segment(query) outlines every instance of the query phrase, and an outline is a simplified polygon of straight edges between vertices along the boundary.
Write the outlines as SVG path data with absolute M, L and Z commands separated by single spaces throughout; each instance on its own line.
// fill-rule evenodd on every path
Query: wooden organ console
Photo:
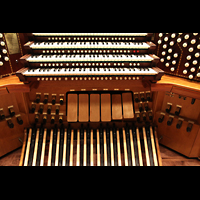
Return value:
M 19 166 L 26 166 L 163 166 L 159 148 L 160 143 L 190 158 L 200 158 L 200 89 L 198 81 L 198 48 L 199 42 L 197 33 L 97 33 L 25 33 L 23 37 L 23 54 L 20 59 L 21 67 L 14 76 L 0 79 L 0 94 L 4 100 L 0 102 L 0 126 L 5 128 L 0 135 L 0 156 L 4 155 L 22 145 L 22 151 Z M 185 62 L 184 58 L 189 51 L 191 58 L 187 69 L 192 70 L 193 78 L 179 76 L 179 72 L 184 68 Z M 11 80 L 11 84 L 7 84 L 7 80 Z M 177 77 L 171 76 L 172 71 Z M 191 68 L 195 68 L 196 75 Z M 167 62 L 169 66 L 165 70 Z M 174 67 L 174 71 L 170 68 Z

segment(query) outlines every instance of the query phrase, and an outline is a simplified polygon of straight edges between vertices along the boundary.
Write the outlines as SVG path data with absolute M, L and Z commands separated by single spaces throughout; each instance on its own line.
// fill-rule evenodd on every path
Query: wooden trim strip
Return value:
M 30 148 L 32 133 L 32 129 L 31 128 L 29 129 L 28 140 L 27 145 L 25 158 L 24 162 L 24 166 L 27 166 L 28 165 L 28 161 Z
M 123 128 L 123 138 L 124 150 L 124 154 L 125 166 L 128 166 L 128 159 L 127 148 L 126 137 L 125 128 Z
M 147 166 L 150 166 L 150 161 L 148 147 L 146 135 L 146 131 L 144 126 L 142 129 L 143 129 L 143 134 L 144 144 L 145 150 L 146 162 Z
M 70 153 L 69 166 L 73 166 L 73 143 L 74 135 L 74 131 L 72 128 L 71 133 L 71 140 L 70 149 Z
M 150 126 L 150 135 L 152 147 L 152 151 L 153 155 L 154 166 L 158 166 L 157 156 L 155 146 L 154 138 L 153 133 L 152 126 Z
M 101 165 L 100 158 L 100 140 L 99 129 L 97 129 L 97 166 L 100 166 Z
M 94 166 L 93 155 L 93 129 L 91 129 L 91 133 L 90 138 L 91 136 L 90 143 L 90 166 Z
M 111 156 L 111 166 L 114 166 L 115 162 L 114 164 L 114 153 L 113 140 L 113 132 L 114 131 L 110 130 L 110 142 Z
M 106 137 L 106 132 L 105 128 L 103 132 L 104 136 L 104 166 L 107 166 L 107 150 Z
M 58 129 L 57 135 L 56 148 L 55 161 L 55 166 L 58 166 L 59 160 L 59 151 L 60 137 L 60 129 Z
M 23 161 L 25 156 L 25 151 L 27 136 L 27 129 L 24 129 L 24 139 L 22 148 L 21 155 L 20 159 L 19 166 L 22 166 L 23 165 Z
M 140 140 L 139 128 L 136 128 L 137 142 L 138 149 L 139 163 L 140 166 L 143 166 L 142 154 Z
M 33 159 L 32 166 L 36 166 L 37 154 L 38 149 L 38 145 L 39 137 L 40 129 L 38 128 L 37 130 L 35 143 L 34 150 Z
M 119 166 L 123 165 L 121 163 L 121 156 L 120 143 L 119 130 L 118 128 L 117 131 L 117 148 L 118 162 L 118 166 Z
M 80 131 L 78 128 L 77 133 L 77 153 L 76 166 L 80 166 Z
M 84 149 L 83 162 L 83 166 L 87 166 L 87 140 L 86 136 L 87 138 L 86 130 L 84 130 Z
M 47 166 L 51 166 L 52 153 L 52 149 L 53 135 L 53 129 L 51 129 L 50 138 L 49 149 L 48 158 L 48 162 Z
M 64 138 L 63 151 L 63 159 L 62 166 L 66 166 L 66 156 L 67 142 L 67 129 L 65 129 L 64 132 Z
M 130 138 L 131 150 L 132 164 L 132 166 L 136 166 L 135 158 L 134 145 L 133 140 L 132 129 L 129 130 L 130 134 Z
M 158 160 L 158 165 L 161 166 L 162 166 L 162 160 L 160 152 L 159 144 L 157 134 L 157 127 L 155 127 L 154 130 L 155 139 L 156 145 L 157 154 Z
M 40 162 L 40 166 L 43 166 L 44 164 L 45 153 L 46 139 L 47 134 L 47 130 L 45 127 L 44 132 L 43 138 L 42 149 L 41 158 Z

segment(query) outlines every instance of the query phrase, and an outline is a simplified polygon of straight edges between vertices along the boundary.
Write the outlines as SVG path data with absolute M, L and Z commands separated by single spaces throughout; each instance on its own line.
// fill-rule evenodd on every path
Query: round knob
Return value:
M 159 118 L 158 117 L 158 122 L 161 123 L 162 123 L 164 119 L 164 115 L 161 114 Z
M 189 123 L 186 130 L 187 132 L 191 132 L 193 125 L 192 123 Z
M 59 112 L 59 106 L 56 106 L 56 113 L 58 116 Z
M 52 116 L 51 119 L 51 124 L 54 124 L 55 122 L 55 116 Z
M 7 120 L 7 121 L 9 128 L 14 128 L 14 125 L 12 121 L 11 120 Z
M 139 102 L 138 94 L 135 94 L 134 97 L 135 102 Z
M 0 44 L 1 46 L 5 46 L 5 42 L 3 41 L 1 41 Z
M 166 110 L 166 111 L 168 114 L 171 110 L 171 105 L 168 104 Z
M 152 112 L 149 112 L 148 114 L 149 120 L 153 120 L 153 116 Z
M 38 113 L 39 112 L 41 115 L 43 112 L 44 106 L 42 105 L 40 105 Z
M 56 96 L 54 96 L 56 95 L 52 96 L 52 104 L 55 105 L 56 101 Z
M 170 126 L 171 126 L 172 122 L 173 122 L 173 118 L 171 117 L 170 117 L 167 122 L 167 125 Z
M 35 122 L 36 124 L 39 120 L 39 115 L 37 115 L 39 114 L 35 115 Z
M 18 124 L 22 125 L 23 123 L 23 121 L 21 117 L 19 116 L 18 115 L 17 120 Z
M 51 114 L 51 107 L 50 104 L 47 108 L 47 114 Z
M 143 120 L 146 121 L 146 113 L 143 113 L 142 116 Z
M 46 124 L 47 118 L 47 116 L 45 114 L 43 117 L 43 124 Z
M 175 111 L 175 115 L 179 116 L 178 115 L 180 114 L 181 108 L 179 107 L 177 107 Z
M 61 116 L 59 116 L 59 123 L 63 123 L 63 117 Z
M 3 49 L 2 52 L 3 54 L 7 54 L 7 50 L 5 49 Z
M 176 126 L 177 129 L 180 129 L 182 125 L 182 120 L 179 120 Z
M 145 102 L 144 107 L 147 112 L 149 108 L 148 107 L 148 103 L 146 103 Z
M 64 101 L 63 97 L 60 97 L 60 104 L 63 105 Z
M 144 94 L 140 94 L 141 100 L 143 103 L 145 100 Z
M 9 61 L 9 59 L 6 55 L 4 58 L 5 61 Z
M 143 107 L 142 104 L 139 104 L 138 107 L 139 107 L 139 111 L 142 112 L 143 111 Z
M 147 101 L 151 101 L 151 98 L 150 93 L 148 93 L 146 94 L 147 100 Z
M 34 113 L 36 108 L 36 104 L 32 104 L 31 108 L 31 112 Z
M 38 95 L 36 97 L 36 103 L 39 103 L 40 101 L 40 97 L 42 96 Z
M 137 122 L 140 122 L 140 114 L 138 112 L 136 115 Z
M 11 117 L 13 117 L 15 114 L 13 106 L 12 108 L 9 108 L 9 112 Z
M 44 100 L 44 104 L 47 104 L 48 102 L 48 95 L 45 95 Z

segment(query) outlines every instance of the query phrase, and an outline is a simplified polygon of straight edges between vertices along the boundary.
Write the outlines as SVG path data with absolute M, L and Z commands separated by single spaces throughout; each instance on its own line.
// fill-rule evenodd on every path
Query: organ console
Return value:
M 22 145 L 21 157 L 19 162 L 19 166 L 162 166 L 162 161 L 159 144 L 164 145 L 190 158 L 200 158 L 200 89 L 198 81 L 199 63 L 198 49 L 199 43 L 198 33 L 25 33 L 19 37 L 24 38 L 22 48 L 23 54 L 19 58 L 21 67 L 16 72 L 14 84 L 8 85 L 4 82 L 7 78 L 0 79 L 0 93 L 3 100 L 0 104 L 0 124 L 5 134 L 0 134 L 0 144 L 4 142 L 10 146 L 6 149 L 5 145 L 0 146 L 0 157 Z M 8 51 L 2 49 L 1 53 L 5 55 Z M 1 45 L 6 45 L 5 38 Z M 2 38 L 6 37 L 2 33 Z
M 156 67 L 157 63 L 159 62 L 159 58 L 154 54 L 149 54 L 155 49 L 156 45 L 152 41 L 146 42 L 140 41 L 146 37 L 148 38 L 151 34 L 136 33 L 106 34 L 99 33 L 85 34 L 62 34 L 34 33 L 28 36 L 34 40 L 34 41 L 26 43 L 25 46 L 29 54 L 24 55 L 21 59 L 21 61 L 26 68 L 22 68 L 17 74 L 21 81 L 31 81 L 48 80 L 52 81 L 57 80 L 90 80 L 91 76 L 96 80 L 102 79 L 104 77 L 117 80 L 122 77 L 135 80 L 158 80 L 163 76 L 163 71 Z M 40 39 L 43 38 L 43 43 Z

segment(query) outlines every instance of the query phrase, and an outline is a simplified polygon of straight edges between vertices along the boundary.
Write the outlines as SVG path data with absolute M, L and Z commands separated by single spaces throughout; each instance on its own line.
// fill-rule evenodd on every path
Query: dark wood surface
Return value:
M 180 154 L 165 147 L 161 145 L 160 144 L 160 149 L 162 160 L 163 167 L 164 166 L 200 166 L 200 161 L 197 159 L 189 159 L 186 157 Z M 19 164 L 21 153 L 22 148 L 18 148 L 17 150 L 13 151 L 6 155 L 1 158 L 0 159 L 0 166 L 18 166 Z

